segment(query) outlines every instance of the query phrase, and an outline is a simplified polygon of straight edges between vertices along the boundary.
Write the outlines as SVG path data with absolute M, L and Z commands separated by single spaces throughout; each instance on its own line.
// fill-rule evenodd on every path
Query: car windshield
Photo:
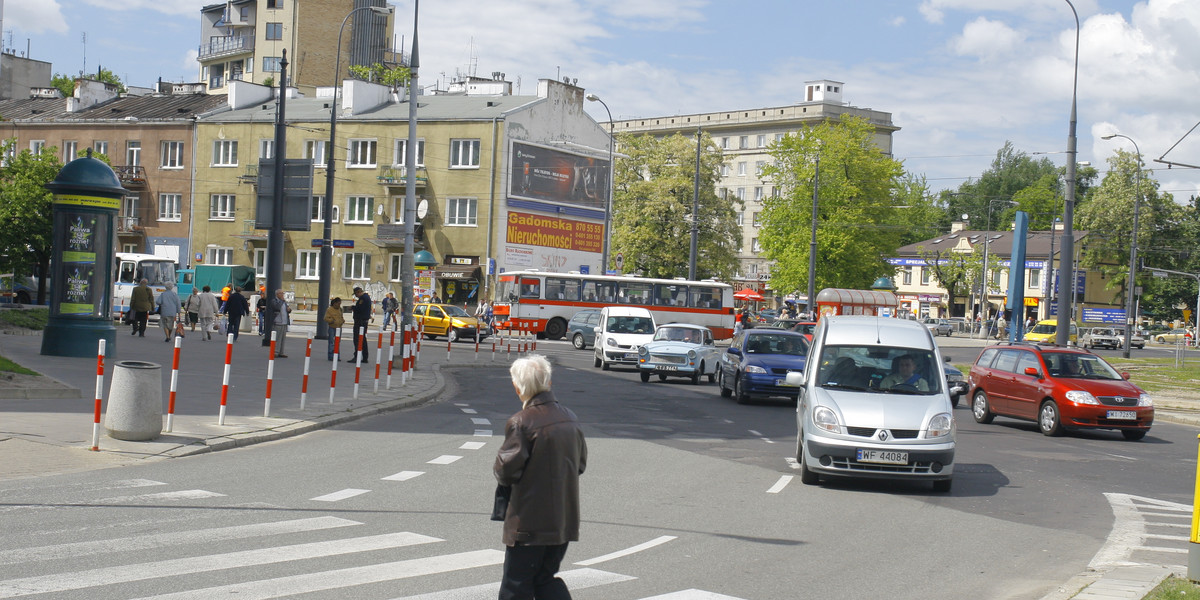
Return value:
M 647 334 L 655 332 L 652 320 L 646 317 L 628 316 L 610 316 L 607 322 L 606 330 L 611 333 L 638 334 Z
M 752 333 L 747 336 L 744 347 L 747 354 L 781 354 L 801 356 L 806 356 L 808 352 L 808 344 L 805 338 L 798 336 L 773 333 Z
M 455 317 L 469 317 L 470 315 L 463 309 L 455 305 L 443 305 L 442 307 L 448 316 Z
M 1056 332 L 1056 324 L 1038 324 L 1028 333 L 1041 334 L 1052 334 Z
M 905 394 L 935 394 L 941 392 L 940 368 L 933 351 L 902 347 L 841 345 L 825 347 L 817 376 L 817 384 L 822 387 Z
M 1058 352 L 1045 352 L 1042 357 L 1052 377 L 1068 378 L 1112 380 L 1123 380 L 1122 376 L 1100 357 L 1095 355 Z
M 693 328 L 664 326 L 658 329 L 655 333 L 653 340 L 658 341 L 669 341 L 682 342 L 694 344 L 702 344 L 702 331 Z

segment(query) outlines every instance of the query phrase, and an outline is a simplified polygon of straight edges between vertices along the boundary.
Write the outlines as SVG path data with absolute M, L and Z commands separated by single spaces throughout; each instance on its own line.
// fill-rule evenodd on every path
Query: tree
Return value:
M 978 245 L 970 253 L 955 252 L 953 248 L 930 251 L 918 246 L 918 252 L 926 268 L 930 269 L 934 278 L 940 286 L 947 290 L 947 307 L 954 308 L 956 298 L 970 296 L 972 292 L 972 284 L 981 282 L 982 251 Z M 999 263 L 993 256 L 989 256 L 989 263 L 994 265 Z
M 625 272 L 637 271 L 648 277 L 674 278 L 686 275 L 689 270 L 691 223 L 695 186 L 699 186 L 699 227 L 696 278 L 731 279 L 738 267 L 737 256 L 742 242 L 734 205 L 716 196 L 715 188 L 723 158 L 721 152 L 706 132 L 701 139 L 699 182 L 696 182 L 696 139 L 678 134 L 666 137 L 618 135 L 617 142 L 624 157 L 617 160 L 615 167 L 613 210 L 612 257 L 619 251 L 625 256 Z
M 764 177 L 774 182 L 781 193 L 765 199 L 759 240 L 765 257 L 774 261 L 771 271 L 771 288 L 778 290 L 807 290 L 814 178 L 818 184 L 817 269 L 815 275 L 816 288 L 832 287 L 867 288 L 879 276 L 893 276 L 895 268 L 887 262 L 904 237 L 897 223 L 905 223 L 905 210 L 898 201 L 903 171 L 901 164 L 881 151 L 874 143 L 875 128 L 866 119 L 845 115 L 837 122 L 827 122 L 786 135 L 770 147 L 775 162 L 764 167 Z
M 35 273 L 40 276 L 36 303 L 43 304 L 46 300 L 46 284 L 52 247 L 52 193 L 43 186 L 54 180 L 63 165 L 57 157 L 57 147 L 45 147 L 37 155 L 26 149 L 10 157 L 0 172 L 0 209 L 0 252 L 3 256 L 4 270 L 9 270 L 19 277 Z M 6 155 L 13 150 L 16 141 L 9 139 L 0 146 L 0 153 Z
M 349 66 L 351 76 L 361 80 L 389 86 L 394 90 L 406 85 L 411 78 L 411 73 L 408 67 L 401 66 L 389 67 L 377 62 L 370 66 L 358 65 Z
M 998 152 L 989 169 L 983 172 L 978 179 L 961 184 L 956 192 L 944 192 L 943 197 L 950 215 L 957 219 L 964 214 L 968 216 L 973 229 L 982 230 L 988 219 L 988 204 L 991 200 L 1004 199 L 1016 200 L 1015 196 L 1031 187 L 1050 190 L 1057 194 L 1061 186 L 1061 170 L 1045 157 L 1035 160 L 1023 151 L 1017 151 L 1009 140 Z M 991 223 L 1011 221 L 1012 208 L 998 212 L 996 208 L 992 208 Z M 1044 219 L 1048 230 L 1053 215 L 1037 214 L 1039 225 Z M 1033 227 L 1035 212 L 1044 212 L 1020 208 L 1031 214 L 1031 229 L 1041 229 L 1041 227 Z M 1085 182 L 1087 177 L 1076 177 Z
M 113 72 L 107 69 L 100 68 L 95 75 L 80 75 L 79 78 L 86 78 L 99 81 L 117 86 L 119 93 L 123 94 L 128 90 L 123 83 Z M 62 93 L 64 97 L 72 97 L 74 93 L 76 77 L 64 74 L 55 74 L 51 80 L 51 86 L 57 88 Z

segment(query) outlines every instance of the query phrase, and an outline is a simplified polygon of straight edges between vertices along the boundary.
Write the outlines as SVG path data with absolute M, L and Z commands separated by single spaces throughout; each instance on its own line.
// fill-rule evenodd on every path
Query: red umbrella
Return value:
M 753 301 L 757 302 L 763 300 L 763 297 L 756 291 L 749 288 L 745 288 L 734 293 L 734 298 L 741 300 Z

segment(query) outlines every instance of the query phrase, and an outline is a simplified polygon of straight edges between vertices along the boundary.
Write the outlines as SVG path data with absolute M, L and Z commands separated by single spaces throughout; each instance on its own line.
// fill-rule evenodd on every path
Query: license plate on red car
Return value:
M 908 463 L 908 453 L 895 451 L 864 449 L 858 449 L 856 457 L 858 462 L 904 465 Z
M 1119 411 L 1111 410 L 1107 412 L 1107 418 L 1111 420 L 1137 420 L 1137 413 L 1134 411 Z

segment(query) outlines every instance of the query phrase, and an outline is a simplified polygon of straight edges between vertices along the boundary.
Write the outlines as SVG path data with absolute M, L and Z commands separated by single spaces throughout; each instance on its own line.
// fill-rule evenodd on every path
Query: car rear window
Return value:
M 995 369 L 1011 372 L 1016 372 L 1016 367 L 1019 357 L 1019 351 L 1011 350 L 1004 350 L 1006 351 L 1001 351 L 995 362 L 994 367 Z

